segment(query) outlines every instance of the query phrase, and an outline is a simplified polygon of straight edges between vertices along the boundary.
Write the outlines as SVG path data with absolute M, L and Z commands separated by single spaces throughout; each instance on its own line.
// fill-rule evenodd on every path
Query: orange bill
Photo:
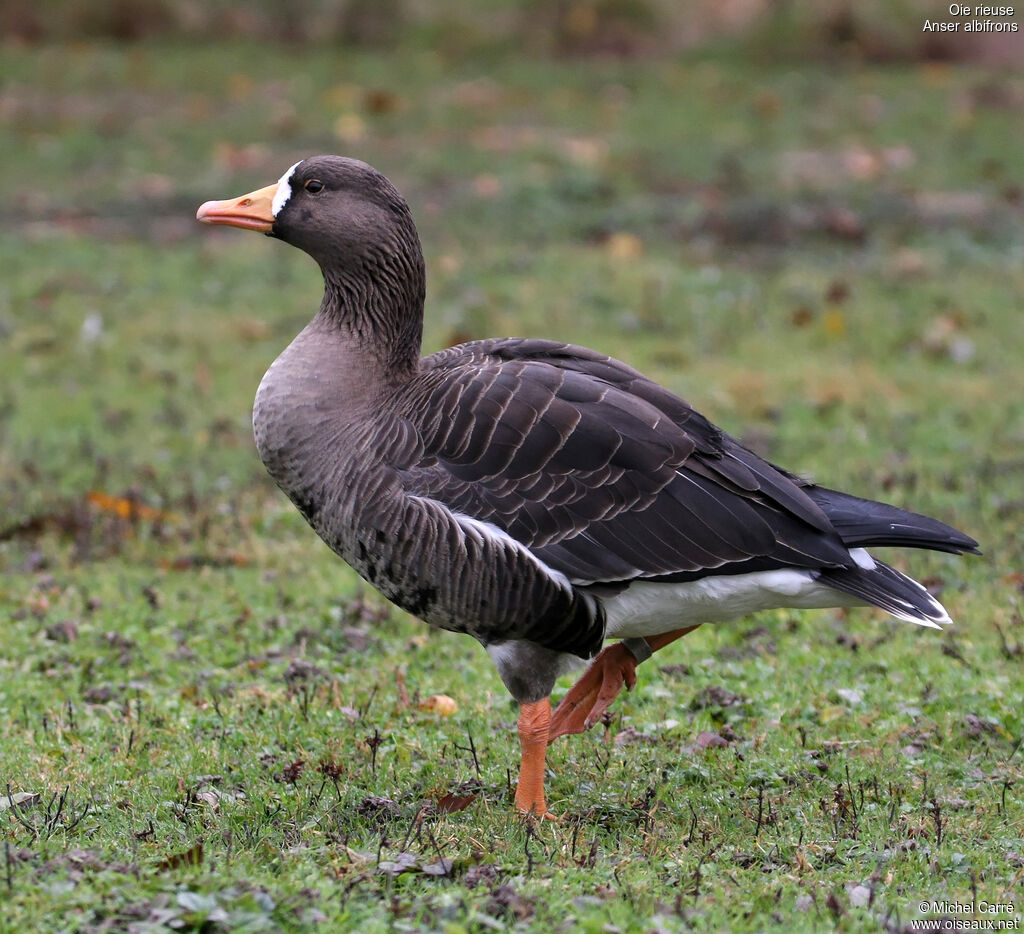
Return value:
M 207 224 L 231 226 L 263 232 L 269 232 L 272 228 L 274 220 L 272 205 L 278 186 L 276 183 L 237 198 L 220 201 L 208 201 L 201 205 L 196 213 L 197 220 Z

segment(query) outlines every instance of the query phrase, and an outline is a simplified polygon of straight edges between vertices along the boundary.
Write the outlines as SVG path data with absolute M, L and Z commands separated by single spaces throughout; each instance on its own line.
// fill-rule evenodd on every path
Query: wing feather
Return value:
M 490 522 L 528 548 L 547 565 L 580 584 L 736 569 L 747 565 L 839 567 L 850 561 L 848 551 L 821 508 L 797 480 L 740 446 L 679 398 L 618 361 L 583 348 L 536 340 L 497 340 L 462 345 L 427 358 L 411 393 L 421 407 L 404 412 L 421 430 L 423 458 L 404 472 L 406 490 L 433 498 L 459 513 Z

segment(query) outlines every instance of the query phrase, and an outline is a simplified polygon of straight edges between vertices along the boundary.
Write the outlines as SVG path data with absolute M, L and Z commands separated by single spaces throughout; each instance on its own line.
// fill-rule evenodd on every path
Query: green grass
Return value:
M 630 63 L 454 60 L 423 52 L 386 56 L 250 46 L 79 46 L 3 49 L 0 328 L 0 789 L 37 796 L 0 810 L 0 931 L 527 930 L 905 930 L 924 899 L 1013 901 L 1024 867 L 1021 513 L 1024 508 L 1022 310 L 1020 78 L 958 68 L 757 68 L 728 56 Z M 639 687 L 616 703 L 609 727 L 553 745 L 547 787 L 562 824 L 530 828 L 512 814 L 508 774 L 516 768 L 515 710 L 482 650 L 389 609 L 322 546 L 265 477 L 250 441 L 250 401 L 264 369 L 316 307 L 319 279 L 308 258 L 262 238 L 194 226 L 196 205 L 274 181 L 297 157 L 342 150 L 377 164 L 408 194 L 425 242 L 430 280 L 426 349 L 489 334 L 543 334 L 611 351 L 672 388 L 774 460 L 825 483 L 932 513 L 981 538 L 985 557 L 887 556 L 937 587 L 959 626 L 939 636 L 869 612 L 780 612 L 693 634 L 642 667 Z M 439 692 L 457 701 L 450 718 L 419 709 L 418 701 Z M 136 502 L 142 514 L 120 518 L 89 492 Z M 438 813 L 446 794 L 475 794 L 465 811 Z M 702 750 L 701 732 L 723 736 L 729 746 Z

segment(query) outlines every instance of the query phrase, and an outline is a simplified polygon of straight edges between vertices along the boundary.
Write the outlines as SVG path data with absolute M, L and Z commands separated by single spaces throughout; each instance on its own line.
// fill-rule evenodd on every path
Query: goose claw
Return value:
M 616 643 L 603 649 L 576 683 L 566 695 L 552 715 L 548 738 L 549 742 L 560 736 L 585 732 L 599 721 L 625 686 L 630 691 L 636 684 L 636 657 L 621 643 Z

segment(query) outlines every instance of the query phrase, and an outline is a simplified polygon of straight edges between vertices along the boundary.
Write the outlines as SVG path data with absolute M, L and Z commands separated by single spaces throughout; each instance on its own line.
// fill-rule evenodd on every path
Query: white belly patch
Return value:
M 680 583 L 635 582 L 622 593 L 604 600 L 608 620 L 607 638 L 647 636 L 703 623 L 723 622 L 764 610 L 784 607 L 806 609 L 862 605 L 862 601 L 819 583 L 810 572 L 797 570 L 772 570 L 745 574 L 711 577 Z

